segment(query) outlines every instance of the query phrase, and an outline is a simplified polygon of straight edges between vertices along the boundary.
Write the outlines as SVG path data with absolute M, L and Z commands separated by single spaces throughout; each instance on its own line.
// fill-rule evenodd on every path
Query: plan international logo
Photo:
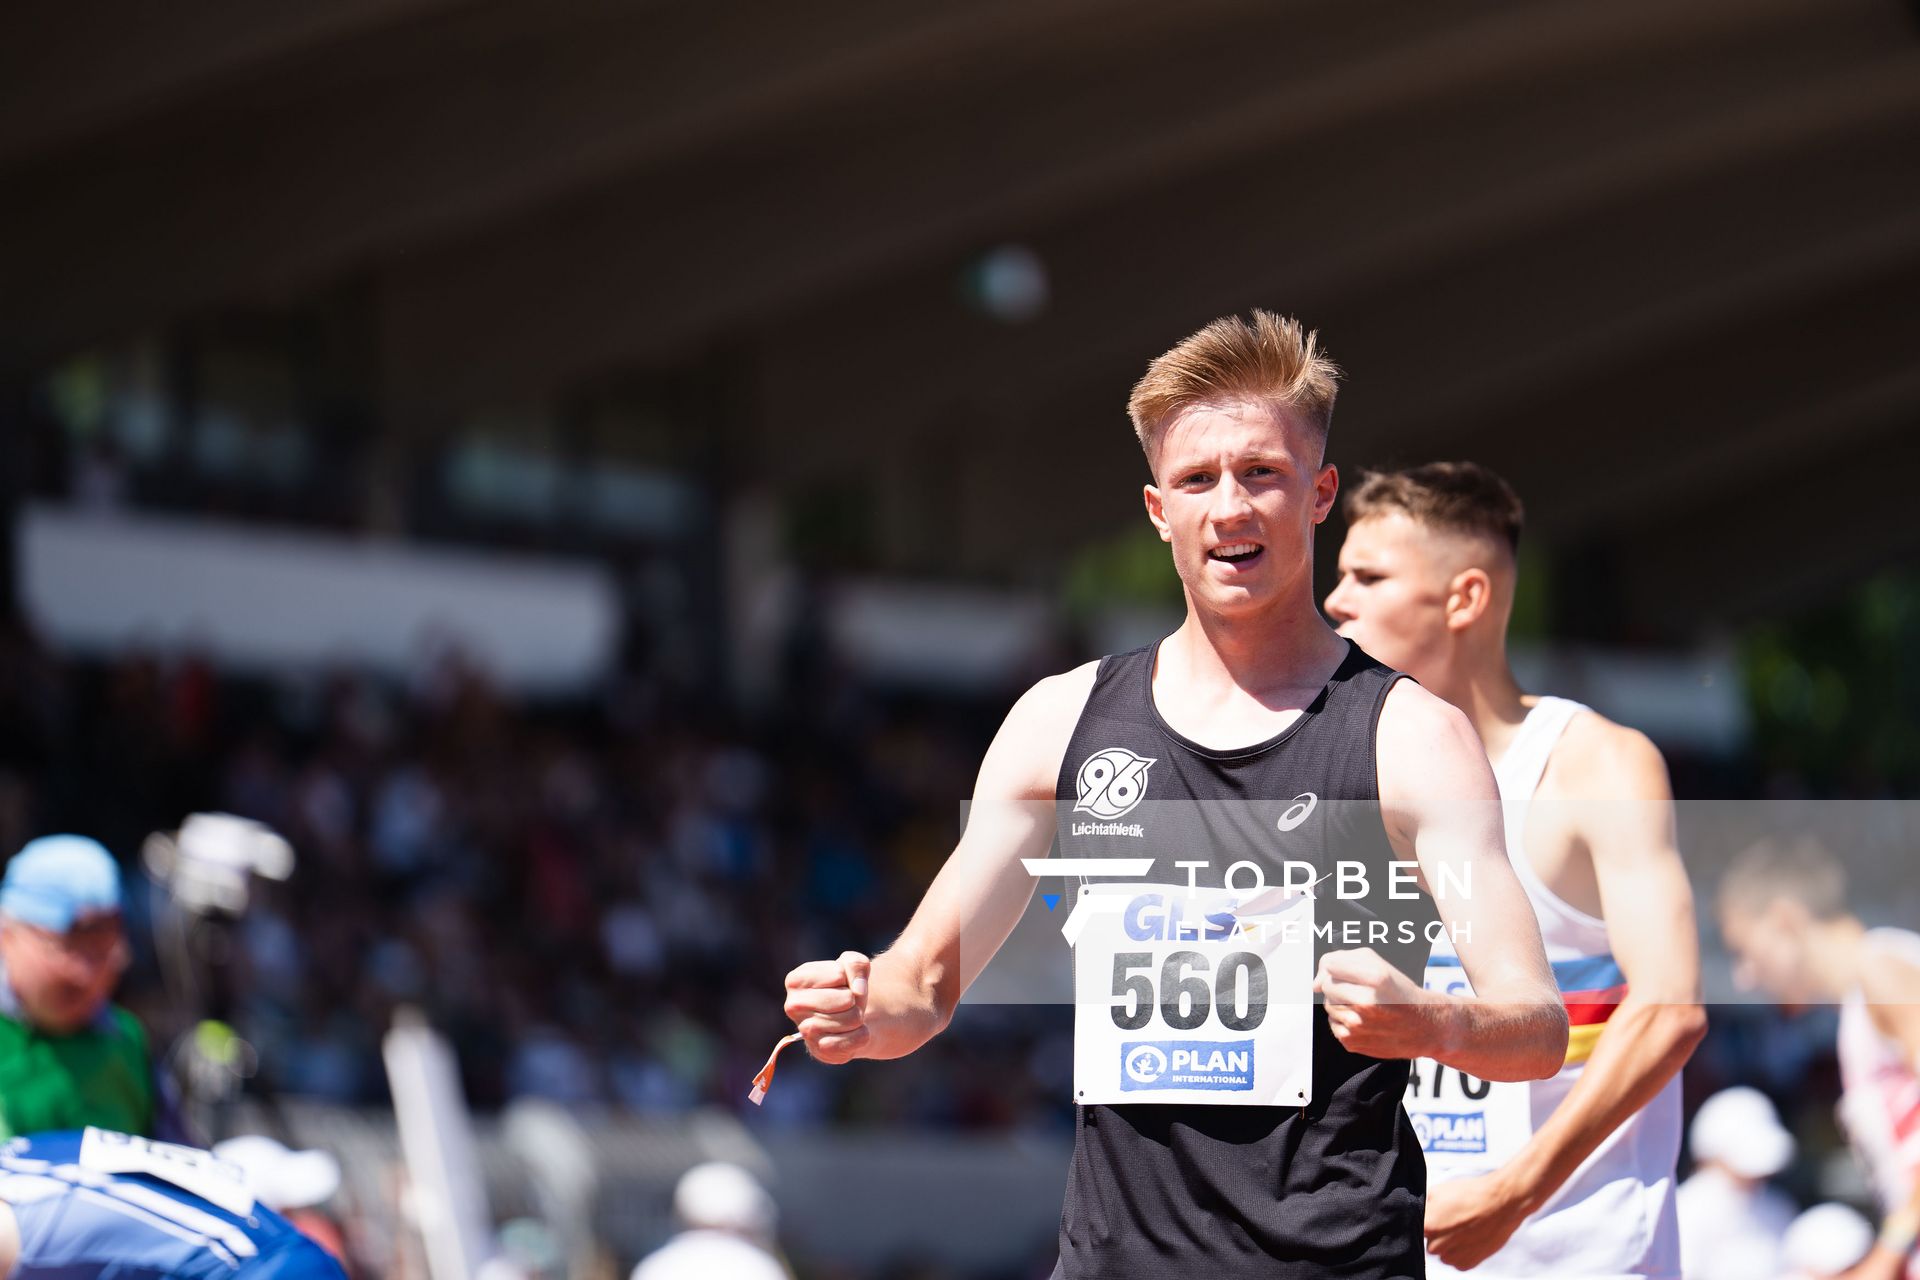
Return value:
M 1253 1090 L 1255 1041 L 1249 1039 L 1229 1042 L 1188 1041 L 1130 1042 L 1121 1045 L 1121 1089 L 1128 1092 L 1164 1089 L 1235 1091 Z
M 1410 1117 L 1423 1153 L 1484 1154 L 1488 1146 L 1486 1118 L 1483 1112 L 1419 1113 Z

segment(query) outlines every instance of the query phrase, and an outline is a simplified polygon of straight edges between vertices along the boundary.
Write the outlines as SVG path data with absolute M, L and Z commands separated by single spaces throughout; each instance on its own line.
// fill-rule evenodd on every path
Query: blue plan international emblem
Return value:
M 1122 1091 L 1173 1090 L 1251 1091 L 1254 1084 L 1254 1040 L 1225 1042 L 1191 1041 L 1131 1042 L 1121 1044 Z
M 1432 1112 L 1415 1114 L 1410 1117 L 1424 1153 L 1483 1154 L 1487 1149 L 1487 1126 L 1484 1112 Z

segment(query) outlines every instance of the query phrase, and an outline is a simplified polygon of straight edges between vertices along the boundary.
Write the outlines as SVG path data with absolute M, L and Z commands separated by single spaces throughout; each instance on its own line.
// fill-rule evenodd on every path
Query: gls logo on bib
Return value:
M 1109 821 L 1120 818 L 1132 810 L 1144 796 L 1148 780 L 1148 770 L 1157 760 L 1141 757 L 1123 748 L 1109 748 L 1093 754 L 1080 766 L 1076 781 L 1077 800 L 1073 811 L 1085 811 L 1100 819 Z

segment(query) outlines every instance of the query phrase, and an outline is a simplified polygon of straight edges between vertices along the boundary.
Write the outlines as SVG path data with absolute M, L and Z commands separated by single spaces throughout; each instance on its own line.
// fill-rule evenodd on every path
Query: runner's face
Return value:
M 1762 993 L 1786 1003 L 1812 1003 L 1820 997 L 1807 983 L 1811 923 L 1804 912 L 1777 901 L 1764 910 L 1753 911 L 1734 906 L 1723 906 L 1720 915 L 1721 934 L 1731 956 L 1736 984 L 1743 989 Z
M 1336 469 L 1320 462 L 1320 443 L 1289 415 L 1265 406 L 1236 405 L 1188 409 L 1163 430 L 1156 461 L 1157 484 L 1146 487 L 1147 512 L 1164 540 L 1171 544 L 1175 567 L 1192 600 L 1216 613 L 1238 613 L 1268 603 L 1311 571 L 1312 530 L 1330 511 L 1337 489 Z
M 1404 513 L 1390 512 L 1356 522 L 1349 530 L 1338 557 L 1339 580 L 1325 602 L 1325 611 L 1342 636 L 1350 639 L 1378 661 L 1429 683 L 1447 651 L 1450 574 L 1435 556 L 1431 534 Z

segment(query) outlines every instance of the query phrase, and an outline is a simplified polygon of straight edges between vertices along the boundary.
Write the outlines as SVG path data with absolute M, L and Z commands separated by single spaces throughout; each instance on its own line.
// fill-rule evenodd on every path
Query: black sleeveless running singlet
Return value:
M 1057 1280 L 1392 1280 L 1423 1276 L 1422 1224 L 1426 1178 L 1421 1148 L 1401 1105 L 1410 1064 L 1348 1053 L 1333 1036 L 1322 1008 L 1313 1010 L 1313 1097 L 1308 1106 L 1085 1105 L 1076 1108 L 1076 1143 L 1061 1220 Z M 1374 948 L 1418 984 L 1426 963 L 1434 905 L 1423 892 L 1411 900 L 1388 898 L 1391 848 L 1379 811 L 1375 741 L 1377 720 L 1388 690 L 1399 676 L 1352 646 L 1323 691 L 1284 732 L 1263 743 L 1229 752 L 1205 748 L 1172 731 L 1154 707 L 1151 684 L 1157 646 L 1105 658 L 1071 739 L 1058 779 L 1059 857 L 1154 857 L 1154 880 L 1185 884 L 1175 860 L 1210 860 L 1198 883 L 1217 887 L 1233 861 L 1258 861 L 1270 886 L 1283 883 L 1282 860 L 1312 861 L 1316 879 L 1333 874 L 1338 859 L 1364 863 L 1368 893 L 1340 899 L 1322 882 L 1315 906 L 1318 917 L 1314 956 L 1372 935 Z M 1129 757 L 1152 761 L 1134 782 L 1144 787 L 1121 822 L 1099 822 L 1073 810 L 1088 778 Z

